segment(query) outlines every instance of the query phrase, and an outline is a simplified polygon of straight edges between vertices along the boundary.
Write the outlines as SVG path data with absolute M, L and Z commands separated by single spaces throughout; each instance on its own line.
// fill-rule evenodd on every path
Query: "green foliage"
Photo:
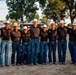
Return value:
M 63 9 L 64 5 L 63 1 L 59 0 L 48 0 L 49 4 L 47 5 L 49 6 L 51 11 L 55 13 L 60 11 L 61 10 L 65 9 L 64 8 Z
M 65 17 L 65 13 L 64 2 L 62 0 L 48 0 L 48 2 L 45 9 L 44 8 L 43 14 L 45 14 L 47 18 L 52 19 L 55 21 L 60 21 L 59 20 L 62 19 Z M 60 19 L 58 20 L 58 18 Z M 59 13 L 59 16 L 58 15 Z
M 69 10 L 71 22 L 71 25 L 73 23 L 75 18 L 76 18 L 76 1 L 74 0 L 62 0 L 65 2 L 65 6 L 66 10 Z
M 28 23 L 29 22 L 35 18 L 39 19 L 39 15 L 36 13 L 30 13 L 30 17 L 28 14 L 27 19 Z
M 31 14 L 35 13 L 34 15 L 35 17 L 36 12 L 37 9 L 38 11 L 38 8 L 36 4 L 35 5 L 35 0 L 6 0 L 7 5 L 8 7 L 9 13 L 6 18 L 9 19 L 9 18 L 12 19 L 17 19 L 15 20 L 21 19 L 23 22 L 23 15 L 27 16 L 26 17 L 26 18 L 31 16 Z

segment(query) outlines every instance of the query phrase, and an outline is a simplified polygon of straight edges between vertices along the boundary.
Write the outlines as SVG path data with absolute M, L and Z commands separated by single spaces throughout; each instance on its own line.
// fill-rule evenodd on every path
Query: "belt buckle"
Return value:
M 43 41 L 44 45 L 46 42 L 47 41 Z
M 65 40 L 60 40 L 63 42 Z
M 26 44 L 28 44 L 28 42 L 23 43 Z
M 18 43 L 20 42 L 16 42 L 14 43 Z
M 54 41 L 50 42 L 52 43 L 56 42 Z

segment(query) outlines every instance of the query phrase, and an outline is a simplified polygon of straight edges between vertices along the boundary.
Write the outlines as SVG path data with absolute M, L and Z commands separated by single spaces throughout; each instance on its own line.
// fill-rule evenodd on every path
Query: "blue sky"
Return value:
M 0 0 L 0 20 L 6 20 L 6 18 L 5 18 L 8 13 L 8 10 L 5 2 L 7 1 L 5 0 Z

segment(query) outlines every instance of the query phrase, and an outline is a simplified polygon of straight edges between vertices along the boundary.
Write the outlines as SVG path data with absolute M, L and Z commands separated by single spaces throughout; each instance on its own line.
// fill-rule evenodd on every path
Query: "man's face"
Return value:
M 47 29 L 47 27 L 43 27 L 43 28 L 44 33 Z
M 76 30 L 76 25 L 74 25 L 73 28 L 73 30 Z
M 54 29 L 52 30 L 56 29 L 56 24 L 51 24 L 51 29 Z
M 63 28 L 65 25 L 65 23 L 61 23 L 60 26 Z
M 33 23 L 34 27 L 37 27 L 38 25 L 38 21 L 34 21 Z
M 5 27 L 8 28 L 10 28 L 10 24 L 6 23 L 5 22 Z
M 17 30 L 18 30 L 18 26 L 14 26 L 14 29 Z

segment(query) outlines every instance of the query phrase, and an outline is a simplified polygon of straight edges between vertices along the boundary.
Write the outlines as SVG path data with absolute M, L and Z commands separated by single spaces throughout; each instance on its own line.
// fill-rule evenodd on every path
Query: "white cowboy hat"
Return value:
M 65 24 L 66 22 L 62 20 L 61 19 L 60 24 L 64 24 L 63 23 Z
M 24 26 L 23 29 L 28 29 L 27 26 Z
M 49 23 L 51 24 L 57 24 L 53 21 L 51 22 Z
M 47 26 L 48 25 L 44 25 L 42 26 L 46 28 Z
M 19 26 L 18 23 L 14 23 L 13 27 L 14 26 Z
M 4 21 L 4 25 L 5 23 L 10 24 L 10 21 Z
M 34 22 L 37 22 L 38 20 L 36 18 L 32 21 Z

